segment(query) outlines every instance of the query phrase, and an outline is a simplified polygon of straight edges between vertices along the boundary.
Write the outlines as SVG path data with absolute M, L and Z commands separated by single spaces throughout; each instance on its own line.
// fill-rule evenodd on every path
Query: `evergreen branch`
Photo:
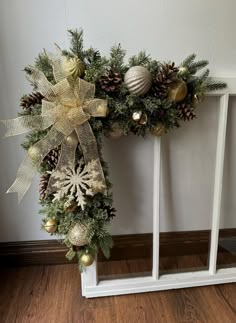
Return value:
M 84 56 L 86 63 L 91 64 L 95 63 L 96 61 L 101 59 L 101 56 L 99 51 L 91 47 L 90 48 L 84 51 Z
M 212 80 L 211 78 L 208 78 L 205 83 L 204 85 L 207 92 L 215 91 L 223 89 L 227 87 L 227 84 L 225 82 L 221 81 Z
M 69 58 L 73 58 L 74 56 L 70 51 L 66 50 L 62 50 L 62 55 L 67 56 Z
M 53 69 L 51 65 L 50 61 L 47 55 L 46 56 L 45 52 L 39 54 L 35 61 L 35 67 L 42 71 L 50 82 L 55 83 L 54 77 L 53 74 Z M 26 71 L 27 73 L 27 70 Z
M 71 47 L 70 48 L 71 52 L 76 56 L 82 59 L 83 59 L 84 55 L 83 54 L 83 31 L 82 29 L 78 30 L 77 29 L 73 30 L 68 30 L 68 31 L 70 38 Z
M 149 63 L 150 63 L 150 55 L 148 55 L 144 52 L 146 51 L 142 51 L 137 55 L 132 56 L 129 60 L 129 66 L 132 67 L 132 66 L 145 65 Z
M 180 65 L 181 66 L 186 67 L 188 68 L 194 61 L 196 57 L 196 54 L 192 54 L 188 56 Z
M 118 71 L 122 71 L 124 67 L 124 62 L 125 52 L 126 54 L 125 50 L 122 49 L 120 44 L 113 46 L 110 51 L 110 65 L 114 70 Z
M 210 71 L 208 70 L 210 69 L 207 69 L 198 77 L 200 82 L 202 83 L 206 81 L 209 76 Z
M 113 241 L 111 235 L 109 235 L 109 234 L 105 236 L 99 240 L 99 244 L 102 251 L 105 257 L 108 258 L 110 257 L 110 251 L 113 246 Z
M 152 60 L 150 59 L 146 67 L 147 67 L 147 68 L 154 77 L 155 77 L 160 70 L 161 64 L 161 63 L 155 60 Z
M 206 60 L 199 60 L 201 61 L 194 62 L 190 64 L 189 63 L 188 70 L 190 73 L 191 74 L 196 74 L 196 72 L 205 67 L 210 63 Z

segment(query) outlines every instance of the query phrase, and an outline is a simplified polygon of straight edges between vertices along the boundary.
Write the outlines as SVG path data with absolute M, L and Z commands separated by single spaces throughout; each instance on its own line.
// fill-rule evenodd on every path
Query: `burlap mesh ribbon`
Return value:
M 58 162 L 57 169 L 64 167 L 74 167 L 75 153 L 77 145 L 80 142 L 84 158 L 85 164 L 92 160 L 97 160 L 98 180 L 104 183 L 102 191 L 106 188 L 104 176 L 102 168 L 99 159 L 97 143 L 88 120 L 92 117 L 105 117 L 107 114 L 107 104 L 106 100 L 98 99 L 94 99 L 95 91 L 95 85 L 78 78 L 75 80 L 67 75 L 63 67 L 66 57 L 62 55 L 58 47 L 56 55 L 47 53 L 53 68 L 53 72 L 56 84 L 52 85 L 47 79 L 43 72 L 31 66 L 31 74 L 27 76 L 28 80 L 35 85 L 38 91 L 46 98 L 42 100 L 42 112 L 40 116 L 24 116 L 9 120 L 0 120 L 8 128 L 4 136 L 12 136 L 35 130 L 44 130 L 51 127 L 46 136 L 30 148 L 39 153 L 34 156 L 27 154 L 19 169 L 14 183 L 6 192 L 17 192 L 19 201 L 21 200 L 31 184 L 33 178 L 37 172 L 37 170 L 45 156 L 55 147 L 61 145 L 61 154 Z M 49 190 L 53 184 L 49 182 Z M 68 141 L 68 135 L 71 140 Z

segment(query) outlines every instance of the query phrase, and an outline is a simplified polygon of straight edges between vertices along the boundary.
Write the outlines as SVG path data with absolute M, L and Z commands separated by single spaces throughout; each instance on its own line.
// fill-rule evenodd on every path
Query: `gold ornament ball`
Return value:
M 145 113 L 141 111 L 135 111 L 134 113 L 133 111 L 132 117 L 133 121 L 138 124 L 141 125 L 145 125 L 147 122 L 148 121 L 146 113 Z
M 38 148 L 33 146 L 29 148 L 28 153 L 32 160 L 37 160 L 40 156 L 40 152 Z
M 52 219 L 50 220 L 49 220 L 45 223 L 44 227 L 47 232 L 50 233 L 54 233 L 57 229 L 57 221 Z
M 65 71 L 68 76 L 72 76 L 74 78 L 80 77 L 84 74 L 85 70 L 85 66 L 83 62 L 78 58 L 76 57 L 71 57 L 73 58 L 69 58 L 64 62 L 64 66 L 63 66 Z
M 80 223 L 76 223 L 69 231 L 68 235 L 68 239 L 71 243 L 72 245 L 77 246 L 83 246 L 89 243 L 88 238 L 88 227 L 85 225 Z
M 93 264 L 94 260 L 95 260 L 93 255 L 91 253 L 87 252 L 85 252 L 80 258 L 80 262 L 83 266 L 87 267 Z
M 148 69 L 142 66 L 132 66 L 126 73 L 124 77 L 124 81 L 128 89 L 131 94 L 139 96 L 147 93 L 151 87 L 152 83 L 152 76 Z
M 162 123 L 158 123 L 156 126 L 152 127 L 150 131 L 152 135 L 156 136 L 160 136 L 164 134 L 166 132 L 166 128 L 165 127 Z
M 66 143 L 67 141 L 68 145 L 73 146 L 77 144 L 78 142 L 78 137 L 76 133 L 74 132 L 66 138 Z
M 185 82 L 181 80 L 175 82 L 173 86 L 170 89 L 168 95 L 169 100 L 173 102 L 179 102 L 183 100 L 187 95 L 188 91 L 187 86 Z

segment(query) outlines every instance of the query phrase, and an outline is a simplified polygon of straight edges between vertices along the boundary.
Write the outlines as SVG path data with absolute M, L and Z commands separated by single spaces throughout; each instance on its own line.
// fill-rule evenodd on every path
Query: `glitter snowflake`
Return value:
M 53 172 L 52 175 L 56 181 L 53 185 L 56 189 L 56 193 L 54 193 L 54 197 L 53 201 L 60 200 L 65 198 L 67 207 L 71 204 L 71 202 L 75 200 L 82 209 L 83 211 L 86 204 L 86 195 L 94 196 L 95 192 L 104 188 L 103 182 L 97 179 L 99 172 L 95 169 L 97 169 L 97 160 L 93 160 L 85 165 L 83 159 L 80 159 L 78 167 L 73 169 L 64 167 L 62 170 Z

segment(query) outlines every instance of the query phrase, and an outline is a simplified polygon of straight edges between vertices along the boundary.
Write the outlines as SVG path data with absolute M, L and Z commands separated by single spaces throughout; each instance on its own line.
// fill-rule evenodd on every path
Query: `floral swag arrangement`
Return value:
M 17 192 L 19 200 L 24 196 L 37 172 L 41 173 L 40 188 L 40 201 L 44 218 L 41 226 L 50 234 L 58 236 L 68 248 L 66 256 L 69 260 L 77 256 L 80 270 L 92 264 L 99 249 L 108 257 L 112 246 L 112 238 L 106 226 L 115 215 L 115 210 L 112 205 L 111 184 L 108 177 L 108 168 L 102 156 L 102 137 L 107 136 L 113 138 L 132 134 L 144 136 L 149 133 L 160 136 L 173 128 L 179 127 L 181 121 L 190 121 L 196 117 L 196 105 L 203 100 L 206 92 L 224 88 L 226 84 L 210 79 L 208 68 L 201 74 L 195 74 L 209 63 L 205 60 L 195 61 L 196 55 L 192 54 L 178 66 L 171 62 L 164 63 L 151 59 L 144 51 L 130 58 L 127 65 L 124 61 L 125 52 L 120 45 L 111 47 L 110 58 L 101 57 L 99 51 L 92 48 L 83 49 L 83 31 L 69 30 L 71 41 L 70 51 L 62 50 L 57 46 L 55 55 L 45 51 L 39 55 L 34 66 L 25 67 L 26 76 L 34 88 L 33 94 L 26 95 L 21 98 L 22 110 L 16 119 L 1 121 L 7 128 L 5 136 L 11 136 L 28 132 L 23 147 L 28 152 L 19 169 L 15 181 L 7 192 Z

